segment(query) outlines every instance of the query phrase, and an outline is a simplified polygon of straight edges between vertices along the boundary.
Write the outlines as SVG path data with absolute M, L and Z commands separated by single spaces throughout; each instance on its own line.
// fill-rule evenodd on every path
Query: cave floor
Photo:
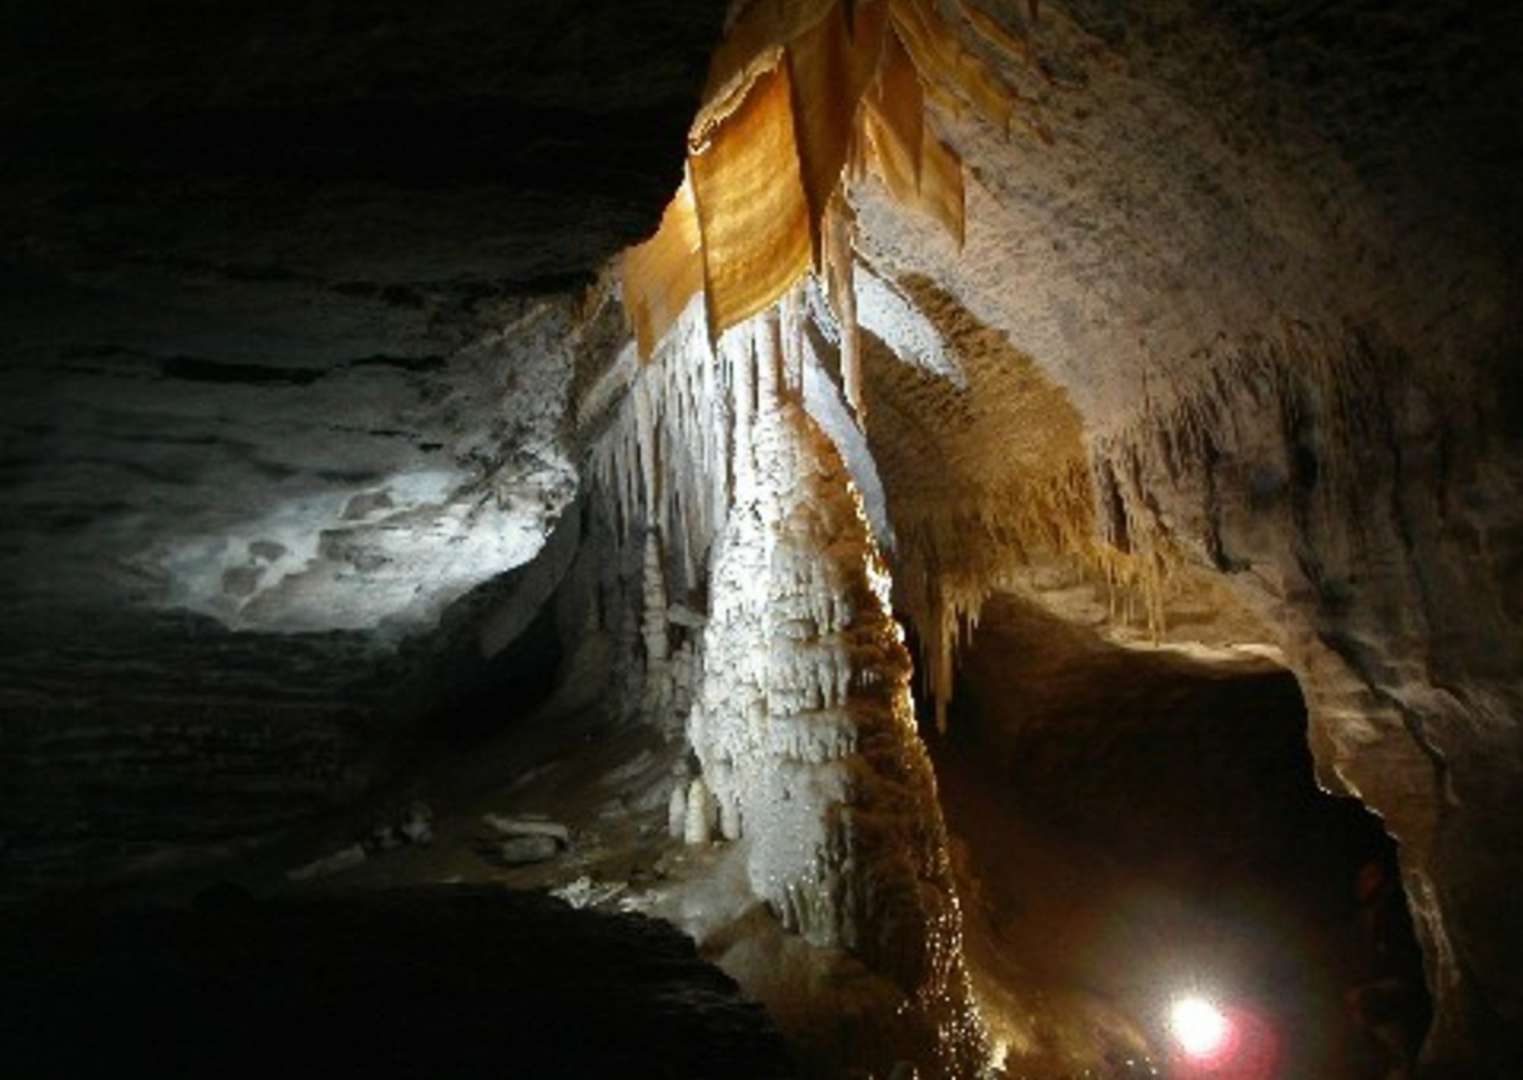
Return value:
M 699 956 L 683 934 L 655 919 L 576 910 L 531 892 L 459 885 L 354 890 L 279 899 L 224 896 L 216 906 L 122 910 L 103 917 L 61 907 L 22 925 L 0 921 L 0 945 L 7 959 L 0 986 L 7 1003 L 0 1020 L 8 1076 L 267 1076 L 277 1072 L 379 1077 L 793 1076 L 791 1056 L 760 1007 L 741 999 L 733 982 Z
M 375 1076 L 790 1076 L 796 1067 L 761 1007 L 738 996 L 734 982 L 700 956 L 687 933 L 641 914 L 692 880 L 709 880 L 723 849 L 689 849 L 667 838 L 667 807 L 677 749 L 640 724 L 609 728 L 591 715 L 532 720 L 480 745 L 434 754 L 412 779 L 331 818 L 254 849 L 237 861 L 197 865 L 0 921 L 7 963 L 2 1041 L 30 1075 L 91 1076 L 138 1063 L 187 1075 L 252 1075 L 300 1061 Z M 571 840 L 554 858 L 511 867 L 496 855 L 504 838 L 483 820 L 489 814 L 564 824 Z M 393 822 L 417 801 L 431 810 L 432 841 L 374 849 L 375 824 Z M 295 881 L 289 871 L 361 842 L 371 849 L 359 864 Z M 96 1037 L 82 1044 L 68 1030 L 87 1015 Z
M 1357 932 L 1353 882 L 1362 863 L 1379 858 L 1394 871 L 1394 848 L 1376 820 L 1351 799 L 1334 799 L 1316 786 L 1305 741 L 1305 712 L 1295 680 L 1285 671 L 1230 669 L 1164 651 L 1118 648 L 1009 596 L 991 600 L 966 657 L 947 736 L 929 735 L 961 893 L 970 969 L 995 1037 L 1007 1046 L 1012 1074 L 1059 1075 L 1077 1065 L 1104 1075 L 1208 1076 L 1238 1080 L 1330 1080 L 1376 1075 L 1343 1006 Z M 1195 993 L 1217 1001 L 1234 1017 L 1235 1057 L 1206 1071 L 1180 1058 L 1166 1025 L 1171 1001 Z
M 1012 1077 L 1193 1075 L 1170 1060 L 1159 1017 L 1176 989 L 1231 973 L 1236 989 L 1272 1033 L 1296 1032 L 1273 1047 L 1272 1066 L 1243 1076 L 1342 1078 L 1328 1039 L 1303 1037 L 1338 1011 L 1328 928 L 1265 898 L 1264 890 L 1230 866 L 1214 888 L 1204 888 L 1186 836 L 1172 836 L 1177 851 L 1149 866 L 1132 831 L 1120 837 L 1048 813 L 1064 801 L 1040 776 L 1070 775 L 1089 824 L 1148 813 L 1136 787 L 1076 760 L 1033 759 L 1017 769 L 1007 746 L 995 753 L 972 737 L 963 714 L 946 740 L 931 739 L 964 912 L 967 951 L 976 990 Z M 551 892 L 575 907 L 617 917 L 643 913 L 670 924 L 696 943 L 696 953 L 744 985 L 798 1050 L 818 1060 L 826 1054 L 804 1006 L 827 982 L 843 1010 L 876 992 L 844 955 L 824 959 L 781 931 L 749 895 L 744 876 L 744 843 L 690 847 L 668 837 L 668 797 L 685 767 L 680 744 L 639 723 L 614 724 L 592 712 L 532 715 L 468 746 L 439 743 L 404 771 L 407 777 L 333 816 L 246 851 L 238 859 L 195 865 L 121 889 L 129 898 L 197 911 L 207 897 L 235 895 L 280 905 L 317 905 L 336 920 L 347 905 L 361 913 L 421 890 L 447 906 L 449 896 L 507 896 Z M 570 841 L 550 859 L 513 867 L 499 856 L 504 836 L 486 820 L 494 816 L 564 825 Z M 972 688 L 964 708 L 997 714 L 1024 676 L 1000 654 L 1002 634 L 1020 634 L 994 611 L 979 637 L 999 676 Z M 396 826 L 416 803 L 428 806 L 432 836 L 428 843 L 375 844 L 376 829 Z M 1179 683 L 1159 682 L 1167 709 L 1177 718 L 1221 708 L 1220 680 L 1208 680 L 1196 706 Z M 293 870 L 361 846 L 366 855 L 344 868 L 293 881 Z M 1129 715 L 1147 714 L 1147 679 L 1133 679 Z M 1163 744 L 1193 757 L 1203 744 L 1177 738 Z M 527 959 L 512 960 L 520 968 L 554 966 L 555 956 Z M 1169 787 L 1170 766 L 1154 759 L 1160 789 Z M 1126 738 L 1101 744 L 1125 757 Z M 1011 798 L 1012 779 L 1025 783 L 1025 798 Z M 1083 658 L 1069 677 L 1084 683 Z M 335 963 L 366 965 L 351 953 Z M 504 992 L 524 990 L 518 974 Z

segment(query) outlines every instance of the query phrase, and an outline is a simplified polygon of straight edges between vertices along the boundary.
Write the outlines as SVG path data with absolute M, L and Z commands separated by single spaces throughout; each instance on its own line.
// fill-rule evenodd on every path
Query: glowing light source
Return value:
M 1200 997 L 1188 997 L 1175 1000 L 1170 1011 L 1170 1029 L 1186 1055 L 1196 1058 L 1209 1058 L 1221 1051 L 1227 1043 L 1230 1033 L 1230 1025 L 1226 1016 L 1210 1002 Z

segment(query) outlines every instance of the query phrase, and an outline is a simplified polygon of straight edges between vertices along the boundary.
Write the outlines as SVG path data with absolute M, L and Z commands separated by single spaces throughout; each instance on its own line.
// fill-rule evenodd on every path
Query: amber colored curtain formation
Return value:
M 713 338 L 775 302 L 808 271 L 824 267 L 828 279 L 842 276 L 825 264 L 851 255 L 827 234 L 845 206 L 839 195 L 844 175 L 876 174 L 896 201 L 933 217 L 961 245 L 964 201 L 961 160 L 925 120 L 928 97 L 960 109 L 965 103 L 1002 130 L 1007 130 L 1016 98 L 957 38 L 928 0 L 752 0 L 714 57 L 703 106 L 690 132 L 687 176 L 652 239 L 626 252 L 623 264 L 624 297 L 642 357 L 647 358 L 699 289 L 705 294 L 709 334 Z

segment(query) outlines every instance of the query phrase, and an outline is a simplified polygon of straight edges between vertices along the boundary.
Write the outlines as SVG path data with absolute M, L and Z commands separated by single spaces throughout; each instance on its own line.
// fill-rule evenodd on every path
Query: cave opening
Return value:
M 1396 845 L 1358 799 L 1333 797 L 1317 787 L 1307 743 L 1305 704 L 1294 675 L 1270 663 L 1214 662 L 1174 650 L 1121 648 L 1017 595 L 1001 593 L 986 602 L 977 632 L 961 657 L 946 735 L 936 736 L 927 703 L 921 702 L 922 733 L 931 747 L 952 845 L 972 980 L 994 1041 L 1011 1075 L 1193 1076 L 1350 1078 L 1387 1075 L 1386 1039 L 1414 1055 L 1429 1021 L 1430 1006 L 1397 868 Z M 1201 999 L 1221 1008 L 1231 1037 L 1193 1057 L 1171 1011 Z

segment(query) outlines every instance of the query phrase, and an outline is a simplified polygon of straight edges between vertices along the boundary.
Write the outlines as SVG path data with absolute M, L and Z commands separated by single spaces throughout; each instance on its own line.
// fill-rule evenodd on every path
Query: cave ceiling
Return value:
M 690 4 L 581 4 L 571 18 L 554 5 L 232 5 L 63 3 L 9 17 L 0 100 L 7 133 L 1 214 L 7 489 L 13 493 L 2 546 L 8 606 L 38 632 L 55 612 L 132 606 L 195 611 L 232 626 L 280 631 L 419 629 L 470 586 L 530 559 L 575 489 L 575 469 L 559 439 L 572 305 L 561 298 L 647 229 L 680 176 L 680 148 L 721 13 Z
M 225 7 L 60 4 L 15 17 L 0 95 L 10 145 L 0 174 L 9 512 L 3 547 L 12 606 L 140 605 L 201 611 L 233 625 L 286 630 L 428 625 L 444 603 L 487 575 L 527 560 L 576 485 L 553 402 L 565 391 L 542 347 L 571 337 L 568 295 L 653 227 L 680 179 L 681 149 L 723 15 L 719 5 L 583 4 L 553 14 L 540 5 L 369 5 L 363 13 L 292 3 Z M 1166 402 L 1206 353 L 1289 325 L 1379 324 L 1411 350 L 1485 348 L 1510 313 L 1505 258 L 1519 222 L 1506 190 L 1518 124 L 1505 105 L 1514 16 L 1458 5 L 985 4 L 962 28 L 965 42 L 1016 92 L 1022 123 L 998 133 L 971 110 L 933 109 L 931 121 L 968 162 L 966 245 L 867 187 L 858 201 L 865 255 L 886 277 L 933 281 L 952 312 L 1037 361 L 1092 433 L 1126 424 L 1139 400 Z M 500 364 L 481 338 L 502 331 L 523 343 L 518 363 Z

